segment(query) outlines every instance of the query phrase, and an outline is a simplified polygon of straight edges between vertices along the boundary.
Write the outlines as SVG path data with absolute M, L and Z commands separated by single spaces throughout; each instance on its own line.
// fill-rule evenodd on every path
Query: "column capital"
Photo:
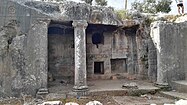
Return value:
M 72 22 L 73 27 L 78 28 L 85 28 L 89 25 L 88 24 L 86 20 L 73 20 L 73 24 Z

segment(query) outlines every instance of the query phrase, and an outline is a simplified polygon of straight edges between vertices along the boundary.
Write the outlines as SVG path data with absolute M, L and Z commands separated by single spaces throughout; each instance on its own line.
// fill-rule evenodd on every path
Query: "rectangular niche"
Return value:
M 127 66 L 126 59 L 124 58 L 120 59 L 111 59 L 111 73 L 126 73 L 127 71 Z
M 94 62 L 94 74 L 104 74 L 104 62 Z

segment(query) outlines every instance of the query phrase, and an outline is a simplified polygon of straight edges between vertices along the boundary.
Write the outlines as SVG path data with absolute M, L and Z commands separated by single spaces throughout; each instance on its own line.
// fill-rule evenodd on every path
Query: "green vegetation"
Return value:
M 103 6 L 107 6 L 107 1 L 105 0 L 95 0 L 97 5 Z
M 120 20 L 131 19 L 133 18 L 129 15 L 128 16 L 128 12 L 125 10 L 115 10 L 115 12 Z
M 141 2 L 136 0 L 136 1 L 132 3 L 132 9 L 135 9 L 141 12 L 148 13 L 155 13 L 162 12 L 167 13 L 171 11 L 171 7 L 170 6 L 172 2 L 171 0 L 145 0 L 141 1 Z

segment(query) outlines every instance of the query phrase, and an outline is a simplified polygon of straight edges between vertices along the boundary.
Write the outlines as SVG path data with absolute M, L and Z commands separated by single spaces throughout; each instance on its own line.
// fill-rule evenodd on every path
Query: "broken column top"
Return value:
M 71 1 L 63 1 L 58 3 L 44 2 L 40 1 L 22 0 L 11 0 L 14 2 L 18 3 L 18 4 L 26 7 L 41 13 L 42 14 L 47 16 L 53 20 L 64 21 L 83 20 L 85 20 L 89 22 L 89 23 L 96 24 L 116 25 L 122 25 L 122 23 L 110 8 L 105 7 L 93 6 L 83 3 L 78 3 Z

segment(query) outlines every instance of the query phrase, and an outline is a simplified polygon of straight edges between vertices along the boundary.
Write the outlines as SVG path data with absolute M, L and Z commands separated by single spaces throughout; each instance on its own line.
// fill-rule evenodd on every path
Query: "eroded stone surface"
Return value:
M 25 1 L 19 2 L 20 4 L 21 5 L 25 5 L 30 7 L 31 8 L 48 16 L 54 20 L 72 21 L 73 20 L 85 20 L 89 22 L 90 23 L 101 24 L 118 25 L 122 25 L 122 23 L 117 17 L 111 9 L 104 7 L 91 6 L 87 4 L 83 3 L 78 3 L 71 1 L 64 1 L 60 3 L 51 3 L 35 1 Z
M 37 104 L 40 105 L 63 105 L 61 101 L 47 101 L 41 104 Z
M 87 105 L 103 105 L 101 102 L 97 101 L 91 101 L 86 104 Z
M 49 71 L 52 77 L 49 82 L 56 82 L 68 84 L 70 81 L 64 82 L 64 76 L 73 83 L 75 78 L 75 88 L 80 89 L 87 88 L 86 83 L 86 72 L 93 80 L 94 78 L 109 79 L 117 74 L 117 77 L 136 77 L 136 75 L 143 78 L 151 78 L 156 75 L 154 70 L 155 62 L 149 63 L 149 59 L 155 60 L 154 52 L 150 54 L 149 50 L 153 50 L 149 46 L 149 39 L 147 29 L 142 31 L 141 27 L 138 26 L 142 21 L 135 22 L 131 21 L 129 27 L 120 27 L 121 23 L 110 9 L 103 7 L 97 7 L 73 2 L 65 1 L 60 3 L 34 2 L 36 1 L 22 0 L 17 1 L 15 0 L 0 0 L 0 19 L 0 23 L 1 27 L 0 32 L 1 37 L 0 54 L 2 57 L 0 64 L 2 67 L 0 81 L 2 95 L 12 96 L 18 96 L 22 93 L 35 95 L 38 90 L 47 90 L 48 61 L 49 59 Z M 96 44 L 93 37 L 99 35 L 102 40 L 101 40 Z M 79 24 L 75 24 L 75 22 L 79 22 Z M 97 75 L 97 73 L 101 74 L 103 75 Z M 137 20 L 143 19 L 141 18 Z
M 186 57 L 187 57 L 185 53 L 187 50 L 185 46 L 186 44 L 186 32 L 187 26 L 186 22 L 177 24 L 177 23 L 158 22 L 156 22 L 152 24 L 151 31 L 151 37 L 157 50 L 157 83 L 162 85 L 166 85 L 172 81 L 173 80 L 181 80 L 185 79 L 185 75 L 187 66 L 183 63 L 186 62 Z
M 186 22 L 187 20 L 187 15 L 183 15 L 185 16 L 178 17 L 175 21 L 177 23 Z
M 70 103 L 66 103 L 65 105 L 80 105 L 78 103 L 72 102 L 68 102 Z
M 0 55 L 1 59 L 0 58 L 1 84 L 1 97 L 14 96 L 19 96 L 21 93 L 26 94 L 33 94 L 33 96 L 36 92 L 36 89 L 38 89 L 42 87 L 46 87 L 47 79 L 47 73 L 46 69 L 47 65 L 46 59 L 47 53 L 45 53 L 47 50 L 47 45 L 46 47 L 47 41 L 47 37 L 45 33 L 47 30 L 40 28 L 47 26 L 47 22 L 37 22 L 41 25 L 36 25 L 31 29 L 30 34 L 23 34 L 20 30 L 19 23 L 16 21 L 11 21 L 1 28 L 0 35 L 1 51 Z M 39 36 L 36 34 L 40 34 L 43 33 L 43 36 Z M 32 34 L 36 35 L 34 38 Z M 36 31 L 35 34 L 32 30 Z M 35 44 L 33 47 L 33 43 Z M 43 47 L 41 46 L 44 45 Z
M 85 21 L 73 21 L 73 23 L 72 23 L 75 29 L 74 30 L 74 34 L 75 50 L 75 79 L 74 77 L 75 81 L 74 88 L 76 90 L 83 90 L 88 88 L 87 85 L 87 81 L 86 60 L 86 34 L 85 30 L 88 25 L 89 24 Z

